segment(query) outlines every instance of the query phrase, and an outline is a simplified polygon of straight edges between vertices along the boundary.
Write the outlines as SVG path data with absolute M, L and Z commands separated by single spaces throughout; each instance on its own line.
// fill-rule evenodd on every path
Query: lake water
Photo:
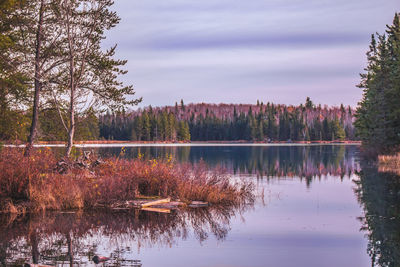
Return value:
M 247 145 L 232 146 L 228 145 L 218 146 L 157 146 L 128 147 L 81 148 L 85 150 L 92 149 L 104 156 L 110 155 L 128 157 L 165 158 L 171 155 L 179 162 L 204 162 L 213 167 L 223 167 L 234 176 L 255 181 L 258 198 L 254 205 L 238 208 L 211 208 L 177 211 L 167 214 L 141 211 L 85 212 L 50 213 L 20 217 L 0 216 L 0 265 L 19 266 L 25 262 L 37 261 L 43 264 L 62 266 L 96 266 L 92 259 L 94 255 L 109 257 L 108 261 L 97 266 L 172 266 L 231 267 L 253 266 L 290 267 L 314 267 L 400 266 L 400 177 L 386 173 L 378 173 L 375 167 L 359 160 L 359 147 L 354 145 L 272 146 Z

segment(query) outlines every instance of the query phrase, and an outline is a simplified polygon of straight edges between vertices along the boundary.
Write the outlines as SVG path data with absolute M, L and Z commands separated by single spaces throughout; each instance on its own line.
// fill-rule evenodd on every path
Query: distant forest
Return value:
M 174 106 L 158 107 L 149 107 L 130 112 L 122 111 L 104 114 L 99 117 L 99 131 L 101 139 L 112 140 L 153 141 L 233 141 L 237 140 L 270 142 L 277 141 L 314 141 L 355 140 L 355 131 L 353 126 L 354 110 L 349 106 L 332 107 L 315 105 L 308 97 L 305 103 L 298 106 L 290 106 L 257 101 L 257 105 L 245 104 L 184 104 L 183 100 Z

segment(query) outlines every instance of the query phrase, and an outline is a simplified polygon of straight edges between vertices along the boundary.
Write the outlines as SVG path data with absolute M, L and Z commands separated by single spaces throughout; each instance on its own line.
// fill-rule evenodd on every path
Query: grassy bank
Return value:
M 221 205 L 236 204 L 252 197 L 252 184 L 240 182 L 233 183 L 227 174 L 219 170 L 210 170 L 202 163 L 196 165 L 175 163 L 172 159 L 154 160 L 111 158 L 102 160 L 100 164 L 95 159 L 66 162 L 64 168 L 49 148 L 35 150 L 29 158 L 23 156 L 23 150 L 5 148 L 0 153 L 0 209 L 4 212 L 19 213 L 29 211 L 83 209 L 89 209 L 101 206 L 110 207 L 117 202 L 133 200 L 140 197 L 149 196 L 171 197 L 186 202 L 197 200 Z
M 400 175 L 400 152 L 394 155 L 386 155 L 382 156 L 382 155 L 378 157 L 379 165 L 379 171 L 386 172 L 392 172 L 397 174 Z

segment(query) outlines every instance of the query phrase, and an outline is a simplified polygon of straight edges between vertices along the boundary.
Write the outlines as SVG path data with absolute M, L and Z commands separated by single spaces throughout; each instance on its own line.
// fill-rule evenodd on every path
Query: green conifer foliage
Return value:
M 365 73 L 361 74 L 361 80 L 359 87 L 363 89 L 363 97 L 357 108 L 355 125 L 357 130 L 357 134 L 368 149 L 378 153 L 389 153 L 399 149 L 400 143 L 400 69 L 400 25 L 399 16 L 396 12 L 392 25 L 387 27 L 387 35 L 372 35 L 370 47 L 367 53 L 368 64 L 365 69 Z

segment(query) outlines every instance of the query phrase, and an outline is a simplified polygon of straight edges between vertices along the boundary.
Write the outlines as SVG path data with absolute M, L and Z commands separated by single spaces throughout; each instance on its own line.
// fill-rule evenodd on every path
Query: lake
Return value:
M 140 155 L 146 159 L 172 157 L 178 161 L 194 163 L 202 161 L 209 166 L 225 168 L 235 178 L 254 180 L 257 199 L 254 204 L 237 208 L 213 207 L 172 212 L 168 214 L 135 210 L 104 212 L 49 212 L 45 214 L 30 214 L 23 216 L 0 216 L 0 263 L 7 266 L 20 266 L 24 263 L 36 261 L 42 264 L 62 266 L 96 266 L 92 260 L 95 255 L 110 257 L 108 261 L 97 266 L 163 266 L 240 267 L 249 266 L 296 267 L 303 266 L 314 267 L 400 266 L 400 177 L 389 173 L 378 173 L 376 167 L 359 159 L 359 146 L 355 145 L 224 145 L 171 145 L 110 147 L 86 147 L 77 149 L 91 150 L 104 156 L 136 157 Z

